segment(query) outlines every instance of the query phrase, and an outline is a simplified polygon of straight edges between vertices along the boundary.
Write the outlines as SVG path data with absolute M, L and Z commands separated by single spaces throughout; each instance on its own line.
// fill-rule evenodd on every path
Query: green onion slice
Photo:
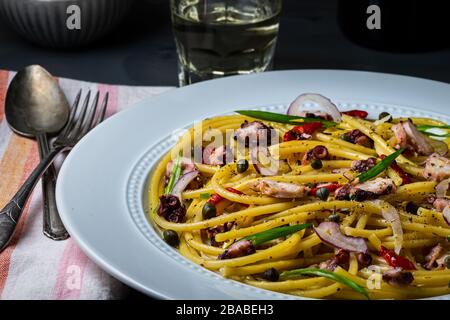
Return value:
M 369 180 L 374 178 L 384 171 L 385 170 L 394 162 L 396 158 L 402 154 L 405 150 L 405 148 L 401 148 L 395 152 L 385 158 L 379 162 L 373 167 L 367 171 L 359 175 L 357 178 L 360 183 L 362 183 Z
M 258 233 L 244 238 L 239 241 L 247 240 L 251 241 L 255 247 L 260 245 L 266 242 L 279 238 L 284 237 L 312 226 L 312 223 L 307 223 L 303 224 L 278 227 Z
M 258 119 L 268 121 L 280 123 L 291 124 L 295 125 L 296 124 L 315 122 L 321 122 L 326 128 L 336 126 L 337 124 L 336 122 L 330 121 L 320 118 L 309 118 L 305 117 L 293 116 L 282 114 L 269 112 L 265 111 L 249 110 L 237 110 L 236 113 Z
M 330 271 L 321 269 L 313 268 L 306 268 L 302 269 L 298 269 L 282 272 L 279 277 L 285 279 L 287 278 L 300 276 L 305 275 L 313 275 L 327 278 L 334 281 L 341 283 L 347 286 L 353 290 L 363 295 L 368 299 L 370 299 L 368 294 L 366 290 L 355 282 L 354 281 Z
M 174 164 L 172 171 L 171 176 L 167 185 L 164 192 L 166 195 L 171 193 L 174 186 L 180 177 L 182 172 L 181 160 L 182 156 L 182 151 L 180 151 Z

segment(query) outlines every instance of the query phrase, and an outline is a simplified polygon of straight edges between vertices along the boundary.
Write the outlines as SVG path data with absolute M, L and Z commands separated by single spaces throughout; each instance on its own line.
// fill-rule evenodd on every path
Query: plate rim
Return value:
M 178 94 L 198 88 L 202 89 L 212 85 L 210 83 L 221 85 L 239 79 L 243 81 L 249 81 L 253 78 L 259 78 L 264 77 L 269 78 L 273 75 L 290 75 L 300 73 L 306 73 L 325 72 L 345 74 L 349 75 L 354 74 L 382 77 L 394 77 L 407 79 L 411 81 L 426 82 L 433 86 L 445 86 L 449 89 L 450 85 L 446 83 L 433 80 L 418 78 L 409 76 L 361 71 L 339 70 L 329 70 L 323 69 L 313 70 L 291 70 L 267 72 L 262 74 L 232 77 L 221 79 L 208 81 L 170 91 L 162 94 L 155 97 L 146 99 L 114 115 L 86 136 L 74 149 L 69 155 L 61 168 L 60 175 L 57 182 L 57 190 L 56 194 L 58 207 L 61 208 L 61 217 L 68 230 L 71 234 L 75 241 L 86 255 L 103 269 L 121 281 L 138 290 L 157 298 L 168 299 L 175 299 L 175 298 L 152 289 L 142 284 L 128 275 L 123 271 L 116 268 L 109 262 L 107 261 L 107 257 L 102 257 L 101 253 L 97 252 L 88 240 L 77 234 L 76 228 L 72 225 L 72 221 L 68 212 L 66 202 L 67 200 L 64 195 L 65 181 L 65 177 L 70 170 L 70 164 L 73 158 L 77 156 L 78 149 L 82 146 L 89 143 L 93 134 L 102 130 L 107 132 L 106 128 L 113 118 L 117 122 L 136 111 L 139 106 L 152 103 L 157 104 L 157 99 L 162 100 L 173 95 L 176 90 Z M 441 112 L 442 116 L 450 117 L 450 111 L 447 115 Z M 412 107 L 402 104 L 407 109 Z M 379 100 L 379 103 L 387 103 Z M 434 110 L 429 112 L 436 113 Z M 142 157 L 141 153 L 138 158 Z M 147 148 L 150 149 L 150 144 Z M 394 105 L 396 104 L 388 103 Z

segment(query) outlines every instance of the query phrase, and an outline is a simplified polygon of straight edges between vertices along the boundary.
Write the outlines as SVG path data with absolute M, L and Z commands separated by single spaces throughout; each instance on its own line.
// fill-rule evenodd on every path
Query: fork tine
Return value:
M 70 126 L 71 128 L 74 122 L 74 118 L 76 114 L 81 96 L 82 92 L 82 90 L 81 88 L 76 96 L 75 100 L 70 109 L 69 117 L 65 126 L 61 133 L 62 135 L 66 135 L 68 133 Z
M 82 126 L 81 135 L 84 136 L 91 128 L 94 121 L 98 106 L 99 97 L 100 93 L 101 92 L 97 91 L 90 109 L 89 112 L 86 117 L 86 122 L 85 120 Z
M 109 100 L 109 92 L 106 92 L 106 94 L 103 100 L 99 115 L 98 116 L 96 121 L 93 127 L 97 126 L 100 123 L 105 119 L 107 107 Z
M 89 104 L 91 93 L 89 89 L 88 93 L 85 98 L 80 111 L 78 113 L 78 117 L 73 121 L 74 125 L 70 130 L 68 134 L 68 137 L 72 138 L 77 136 L 81 132 L 80 130 L 84 121 L 85 117 L 87 113 L 87 109 Z

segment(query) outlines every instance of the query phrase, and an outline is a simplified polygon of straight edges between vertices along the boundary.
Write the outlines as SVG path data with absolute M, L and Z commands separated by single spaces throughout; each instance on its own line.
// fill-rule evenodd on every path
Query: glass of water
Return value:
M 171 5 L 173 29 L 178 53 L 179 79 L 180 86 L 186 85 L 200 81 L 231 75 L 246 74 L 265 71 L 271 69 L 277 38 L 282 0 L 171 0 Z

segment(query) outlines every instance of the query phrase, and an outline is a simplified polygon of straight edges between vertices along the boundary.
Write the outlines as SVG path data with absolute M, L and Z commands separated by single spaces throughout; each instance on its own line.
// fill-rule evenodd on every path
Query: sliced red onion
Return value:
M 324 96 L 319 94 L 311 93 L 307 93 L 299 96 L 291 103 L 287 112 L 288 115 L 299 116 L 303 110 L 302 110 L 304 102 L 312 102 L 316 103 L 319 107 L 321 111 L 323 111 L 328 114 L 332 117 L 334 121 L 339 122 L 341 121 L 341 114 L 337 107 L 331 100 Z
M 450 206 L 446 206 L 443 211 L 443 217 L 446 223 L 450 226 Z
M 272 176 L 277 175 L 279 170 L 280 165 L 279 160 L 272 157 L 268 148 L 258 146 L 252 148 L 250 152 L 250 159 L 256 171 L 260 174 L 264 176 Z M 260 154 L 267 158 L 270 163 L 270 166 L 265 166 L 259 162 Z
M 436 187 L 436 194 L 437 198 L 445 198 L 450 184 L 450 179 L 443 179 Z
M 181 194 L 190 183 L 198 176 L 199 172 L 200 171 L 194 170 L 189 172 L 182 175 L 176 183 L 173 188 L 171 194 L 178 197 L 181 202 Z
M 338 224 L 334 222 L 322 222 L 318 227 L 314 227 L 315 232 L 322 241 L 336 248 L 341 249 L 352 252 L 359 252 L 368 253 L 368 248 L 366 242 L 363 238 L 346 236 L 342 233 Z
M 379 200 L 375 200 L 371 202 L 373 203 L 381 208 L 382 216 L 386 220 L 390 223 L 395 241 L 394 242 L 394 250 L 396 254 L 400 254 L 403 244 L 403 231 L 401 223 L 400 216 L 396 208 L 390 204 L 384 201 Z

